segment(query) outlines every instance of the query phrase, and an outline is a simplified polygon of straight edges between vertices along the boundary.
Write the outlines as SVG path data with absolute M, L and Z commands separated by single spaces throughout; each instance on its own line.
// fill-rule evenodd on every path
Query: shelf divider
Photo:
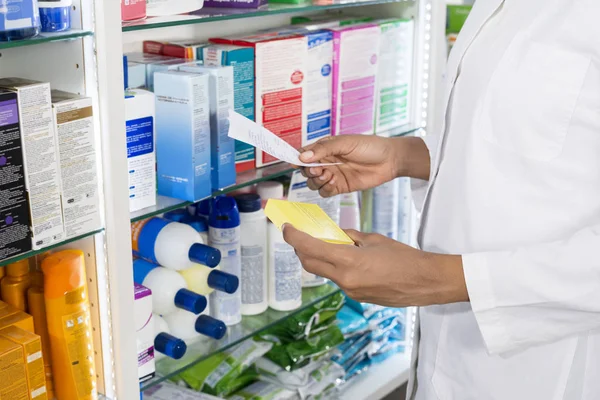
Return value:
M 12 48 L 28 46 L 41 44 L 51 42 L 70 40 L 77 39 L 93 35 L 94 32 L 82 30 L 72 29 L 68 31 L 53 33 L 41 33 L 34 37 L 22 40 L 8 41 L 0 41 L 0 50 Z

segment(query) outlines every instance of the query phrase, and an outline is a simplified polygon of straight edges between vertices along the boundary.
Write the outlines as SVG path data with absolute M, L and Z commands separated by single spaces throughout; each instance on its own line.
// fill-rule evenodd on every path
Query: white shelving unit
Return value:
M 93 98 L 99 169 L 101 176 L 103 229 L 63 246 L 85 250 L 92 312 L 99 391 L 109 399 L 130 400 L 139 398 L 133 302 L 133 282 L 130 235 L 130 219 L 136 217 L 129 214 L 122 60 L 123 52 L 141 51 L 142 40 L 171 40 L 206 39 L 219 35 L 249 32 L 288 24 L 291 16 L 321 13 L 361 14 L 376 17 L 395 17 L 412 18 L 416 21 L 412 117 L 414 127 L 431 128 L 435 105 L 429 102 L 439 89 L 440 63 L 437 59 L 440 45 L 445 46 L 443 35 L 444 19 L 443 3 L 432 0 L 378 0 L 322 6 L 305 5 L 271 7 L 249 15 L 237 13 L 196 17 L 175 17 L 160 23 L 122 26 L 120 2 L 103 0 L 73 0 L 74 30 L 67 35 L 57 35 L 18 42 L 0 43 L 0 77 L 15 76 L 50 82 L 53 88 L 84 94 Z M 405 359 L 394 357 L 365 375 L 349 386 L 352 399 L 375 399 L 391 391 L 407 379 Z M 286 173 L 279 166 L 275 174 Z M 264 170 L 256 174 L 264 177 Z M 243 180 L 251 182 L 252 177 Z M 362 382 L 369 377 L 369 383 Z

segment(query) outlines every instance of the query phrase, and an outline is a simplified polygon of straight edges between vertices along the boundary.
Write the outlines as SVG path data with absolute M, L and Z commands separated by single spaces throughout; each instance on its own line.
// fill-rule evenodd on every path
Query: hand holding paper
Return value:
M 256 123 L 246 118 L 233 110 L 229 110 L 229 129 L 228 136 L 232 138 L 254 146 L 276 158 L 294 165 L 306 167 L 314 167 L 332 165 L 336 165 L 329 163 L 322 164 L 318 163 L 303 163 L 299 158 L 300 153 L 286 142 L 268 130 Z

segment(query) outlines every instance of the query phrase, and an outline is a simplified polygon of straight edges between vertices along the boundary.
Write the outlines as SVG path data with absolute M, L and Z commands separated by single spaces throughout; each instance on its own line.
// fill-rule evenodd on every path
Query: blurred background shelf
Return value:
M 0 40 L 0 50 L 11 48 L 28 46 L 41 44 L 51 42 L 70 40 L 77 39 L 93 35 L 93 32 L 89 31 L 72 29 L 68 31 L 55 33 L 42 33 L 32 38 L 21 40 L 4 42 Z

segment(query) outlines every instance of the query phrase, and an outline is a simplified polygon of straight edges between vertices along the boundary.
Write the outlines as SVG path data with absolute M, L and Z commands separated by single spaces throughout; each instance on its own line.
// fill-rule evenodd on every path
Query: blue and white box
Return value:
M 228 136 L 229 126 L 229 110 L 234 108 L 234 79 L 233 66 L 205 66 L 197 64 L 181 66 L 178 70 L 194 73 L 209 74 L 209 89 L 211 144 L 211 182 L 213 191 L 225 188 L 235 184 L 236 180 L 235 161 L 235 141 Z
M 333 32 L 326 30 L 321 30 L 305 33 L 308 45 L 307 56 L 307 79 L 306 88 L 304 96 L 304 112 L 306 116 L 307 125 L 306 134 L 302 141 L 303 146 L 313 143 L 324 137 L 331 135 L 332 109 L 332 76 L 333 54 L 334 50 L 333 43 Z
M 130 213 L 144 208 L 156 205 L 156 178 L 155 137 L 155 97 L 153 93 L 140 89 L 125 91 L 125 104 L 126 124 L 127 146 Z
M 212 195 L 211 176 L 211 141 L 209 117 L 209 75 L 205 73 L 192 73 L 173 70 L 155 73 L 157 148 L 158 194 L 194 202 Z

